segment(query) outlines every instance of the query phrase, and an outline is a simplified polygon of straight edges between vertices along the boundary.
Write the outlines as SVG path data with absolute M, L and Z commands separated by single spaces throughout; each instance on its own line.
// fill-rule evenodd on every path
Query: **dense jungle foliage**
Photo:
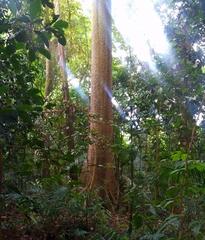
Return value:
M 205 109 L 205 0 L 165 0 L 155 1 L 155 8 L 163 23 L 172 54 L 166 55 L 158 54 L 150 45 L 150 52 L 156 71 L 137 56 L 113 23 L 112 32 L 113 52 L 112 67 L 113 89 L 113 138 L 112 149 L 116 171 L 116 178 L 119 184 L 118 202 L 107 206 L 97 190 L 87 191 L 82 183 L 81 173 L 87 158 L 88 147 L 91 143 L 89 125 L 89 108 L 91 76 L 91 20 L 83 11 L 80 2 L 76 0 L 0 0 L 0 217 L 1 221 L 0 240 L 31 239 L 51 240 L 55 239 L 138 240 L 155 240 L 164 239 L 205 240 L 205 123 L 203 119 Z M 65 66 L 62 72 L 59 53 L 56 48 L 64 50 Z M 124 60 L 117 54 L 119 49 L 124 52 Z

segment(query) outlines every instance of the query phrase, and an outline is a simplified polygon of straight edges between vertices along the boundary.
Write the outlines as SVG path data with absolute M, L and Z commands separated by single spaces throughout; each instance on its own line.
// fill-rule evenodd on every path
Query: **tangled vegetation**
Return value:
M 205 235 L 205 123 L 203 119 L 205 108 L 205 5 L 203 0 L 167 0 L 155 1 L 155 9 L 164 23 L 165 32 L 171 48 L 172 55 L 158 54 L 150 44 L 150 54 L 155 67 L 155 71 L 135 54 L 131 46 L 125 41 L 113 22 L 113 50 L 112 69 L 113 93 L 105 93 L 113 104 L 113 119 L 110 124 L 113 132 L 112 141 L 105 139 L 90 128 L 90 122 L 102 123 L 104 119 L 90 113 L 90 109 L 96 109 L 92 105 L 93 66 L 97 60 L 91 61 L 91 41 L 91 21 L 83 12 L 80 3 L 76 0 L 0 0 L 0 210 L 1 227 L 0 239 L 5 240 L 25 239 L 32 240 L 72 239 L 121 240 L 156 240 L 160 239 L 203 240 Z M 89 163 L 93 164 L 89 156 L 96 157 L 99 145 L 105 155 L 110 151 L 112 165 L 100 165 L 94 170 L 88 166 L 93 173 L 91 182 L 85 174 L 87 158 Z M 115 176 L 110 173 L 109 177 L 116 180 L 115 199 L 104 188 L 114 186 L 114 181 L 106 182 L 106 172 L 113 168 Z M 117 55 L 119 47 L 125 54 L 124 61 Z M 88 150 L 94 143 L 97 150 Z M 170 10 L 165 12 L 161 6 L 165 6 Z M 103 133 L 105 123 L 100 127 Z M 105 150 L 108 144 L 110 150 Z

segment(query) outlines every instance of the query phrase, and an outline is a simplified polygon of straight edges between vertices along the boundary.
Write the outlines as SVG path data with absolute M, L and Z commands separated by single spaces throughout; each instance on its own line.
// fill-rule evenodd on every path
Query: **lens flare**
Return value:
M 62 69 L 63 67 L 63 71 L 65 72 L 67 79 L 68 83 L 79 95 L 85 102 L 88 102 L 89 98 L 88 97 L 84 92 L 81 86 L 80 85 L 80 81 L 76 78 L 67 65 L 60 57 L 59 64 Z
M 152 55 L 152 49 L 155 53 L 162 54 L 169 54 L 169 45 L 168 41 L 164 32 L 164 27 L 161 20 L 154 7 L 154 3 L 150 0 L 137 1 L 135 0 L 120 0 L 120 4 L 118 0 L 113 0 L 113 17 L 115 25 L 122 35 L 127 44 L 131 46 L 133 54 L 137 56 L 139 60 L 147 62 L 152 70 L 156 71 L 156 67 Z
M 81 86 L 80 87 L 80 82 L 74 75 L 69 68 L 65 62 L 61 62 L 63 61 L 61 59 L 59 62 L 60 67 L 64 70 L 67 77 L 68 82 L 72 87 L 80 96 L 85 102 L 88 102 L 89 100 L 88 96 L 85 94 Z M 104 90 L 108 96 L 111 101 L 113 105 L 116 109 L 122 118 L 125 119 L 125 114 L 121 108 L 119 103 L 117 101 L 112 95 L 112 93 L 110 89 L 106 86 L 104 86 Z
M 104 84 L 104 89 L 107 94 L 107 95 L 110 99 L 113 105 L 123 119 L 125 118 L 125 114 L 122 109 L 120 105 L 117 101 L 113 96 L 111 90 L 105 85 Z

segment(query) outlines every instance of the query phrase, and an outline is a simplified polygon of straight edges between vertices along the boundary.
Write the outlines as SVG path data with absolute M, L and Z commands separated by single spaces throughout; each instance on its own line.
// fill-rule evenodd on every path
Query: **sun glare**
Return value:
M 159 16 L 155 10 L 153 1 L 149 0 L 138 1 L 136 0 L 121 0 L 119 5 L 119 0 L 113 0 L 113 18 L 116 26 L 124 38 L 126 42 L 130 45 L 133 50 L 133 54 L 135 54 L 140 60 L 148 63 L 153 70 L 155 69 L 154 63 L 152 58 L 151 49 L 160 54 L 165 54 L 169 52 L 169 45 L 164 32 L 164 28 L 161 20 Z
M 154 7 L 154 2 L 151 0 L 112 0 L 112 14 L 114 23 L 118 30 L 122 35 L 126 43 L 132 48 L 133 54 L 137 56 L 139 60 L 143 61 L 148 63 L 153 70 L 155 69 L 154 63 L 152 58 L 151 49 L 160 54 L 167 54 L 169 51 L 169 45 L 164 32 L 164 27 L 162 22 Z M 92 2 L 92 0 L 80 0 L 83 9 L 85 13 L 89 16 Z M 120 55 L 120 49 L 118 54 Z

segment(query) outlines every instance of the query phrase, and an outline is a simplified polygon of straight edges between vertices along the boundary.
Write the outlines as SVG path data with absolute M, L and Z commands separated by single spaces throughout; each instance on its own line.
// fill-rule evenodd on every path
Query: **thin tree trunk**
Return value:
M 74 113 L 73 106 L 72 106 L 69 94 L 68 77 L 67 72 L 66 59 L 65 48 L 59 42 L 58 44 L 57 50 L 58 54 L 58 59 L 60 66 L 62 81 L 62 90 L 63 100 L 65 107 L 65 116 L 66 120 L 65 127 L 65 134 L 67 138 L 68 151 L 73 152 L 75 146 L 74 141 L 74 124 L 73 126 L 74 120 Z M 55 0 L 55 13 L 60 16 L 60 4 L 59 0 Z M 78 179 L 77 173 L 73 170 L 72 166 L 70 170 L 70 175 L 71 179 L 76 180 Z
M 74 119 L 73 112 L 73 108 L 70 100 L 68 82 L 68 77 L 66 73 L 66 60 L 64 47 L 60 44 L 58 44 L 58 49 L 59 59 L 61 67 L 62 84 L 62 88 L 63 100 L 65 107 L 65 112 L 66 118 L 65 131 L 67 138 L 68 144 L 68 148 L 71 152 L 74 148 L 74 140 L 73 136 L 74 130 L 73 123 Z
M 55 43 L 54 41 L 50 41 L 49 44 L 49 50 L 51 54 L 51 59 L 46 59 L 46 74 L 45 91 L 45 97 L 47 100 L 49 96 L 53 89 L 54 77 L 54 69 L 53 71 L 54 65 L 54 60 L 52 56 L 52 51 L 53 53 Z M 42 177 L 49 177 L 50 175 L 50 169 L 49 157 L 47 153 L 46 153 L 44 157 L 44 160 L 42 164 Z M 49 142 L 48 142 L 49 137 L 46 137 L 45 142 L 45 143 L 49 149 Z
M 51 59 L 46 59 L 46 75 L 45 90 L 45 97 L 48 98 L 48 97 L 52 91 L 53 87 L 54 72 L 53 71 L 53 60 L 51 56 Z M 52 47 L 53 43 L 50 41 L 49 51 L 51 52 L 52 51 Z
M 112 114 L 112 107 L 111 100 L 109 97 L 108 90 L 111 96 L 112 80 L 112 57 L 111 53 L 112 51 L 111 28 L 111 0 L 95 0 L 93 4 L 93 17 L 92 21 L 93 25 L 92 36 L 92 51 L 91 74 L 91 92 L 90 115 L 90 123 L 91 139 L 92 143 L 89 147 L 86 174 L 84 172 L 83 176 L 88 190 L 96 189 L 97 188 L 101 197 L 114 203 L 117 203 L 118 195 L 118 186 L 115 174 L 115 167 L 113 155 L 111 148 L 113 139 Z

